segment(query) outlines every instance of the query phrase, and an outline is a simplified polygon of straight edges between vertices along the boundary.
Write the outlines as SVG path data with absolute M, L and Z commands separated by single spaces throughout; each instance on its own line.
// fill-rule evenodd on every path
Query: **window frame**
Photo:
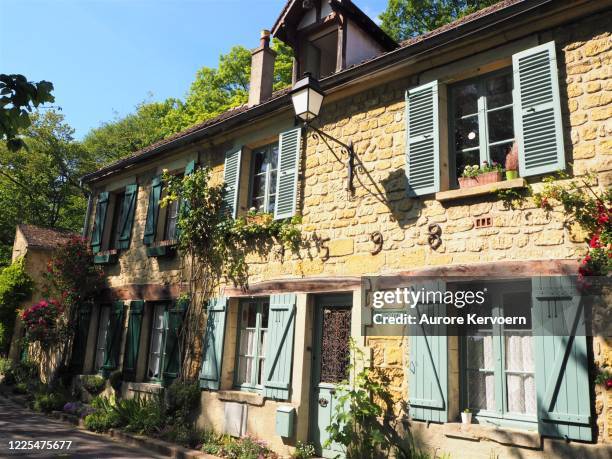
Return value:
M 235 358 L 233 387 L 239 390 L 248 392 L 263 393 L 265 376 L 263 371 L 265 370 L 265 349 L 260 349 L 260 335 L 263 329 L 269 333 L 269 323 L 265 329 L 261 327 L 263 306 L 267 303 L 268 313 L 268 322 L 269 320 L 270 297 L 259 297 L 257 298 L 243 299 L 239 301 L 238 310 Z M 250 382 L 239 382 L 239 373 L 241 357 L 240 347 L 243 330 L 242 323 L 242 312 L 244 308 L 253 303 L 257 305 L 255 333 L 256 342 L 255 343 L 255 352 L 253 356 L 248 356 L 254 359 L 255 365 Z M 257 377 L 261 369 L 262 373 L 262 380 L 261 384 L 257 384 Z M 260 365 L 264 365 L 263 370 Z
M 111 304 L 102 304 L 99 306 L 98 317 L 98 322 L 96 330 L 95 355 L 94 356 L 94 371 L 97 373 L 102 373 L 107 350 L 106 346 L 107 338 L 110 328 Z M 98 366 L 99 353 L 102 353 L 101 358 L 101 362 Z M 106 310 L 106 320 L 102 320 L 105 313 Z M 104 333 L 102 333 L 102 328 L 104 325 Z M 101 338 L 103 338 L 103 342 L 99 343 Z
M 155 302 L 151 304 L 151 323 L 149 329 L 149 334 L 147 354 L 146 376 L 145 378 L 148 382 L 161 384 L 163 380 L 163 373 L 165 353 L 165 346 L 169 324 L 168 315 L 169 303 L 165 302 Z M 159 362 L 158 377 L 154 377 L 149 376 L 153 340 L 156 315 L 156 310 L 159 308 L 163 308 L 163 314 L 159 354 Z
M 270 203 L 270 190 L 272 182 L 271 176 L 273 171 L 277 172 L 274 181 L 277 182 L 278 178 L 278 172 L 280 152 L 279 149 L 280 146 L 279 139 L 258 147 L 252 148 L 250 156 L 251 156 L 249 176 L 248 201 L 247 209 L 254 207 L 253 202 L 255 198 L 254 193 L 255 176 L 264 176 L 265 180 L 263 202 L 263 207 L 264 211 L 257 210 L 257 213 L 274 213 L 274 205 L 271 210 L 268 210 Z M 261 151 L 266 150 L 266 154 L 273 146 L 276 146 L 276 168 L 272 170 L 268 167 L 270 163 L 265 163 L 267 164 L 265 172 L 256 173 L 255 168 L 256 166 L 255 155 Z M 275 203 L 278 196 L 278 190 L 275 189 L 274 195 Z M 274 183 L 275 187 L 278 183 Z

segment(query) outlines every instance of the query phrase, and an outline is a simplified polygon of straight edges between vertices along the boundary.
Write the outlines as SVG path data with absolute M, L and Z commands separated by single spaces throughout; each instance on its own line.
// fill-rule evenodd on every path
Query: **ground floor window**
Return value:
M 95 370 L 98 371 L 102 370 L 106 357 L 107 346 L 110 321 L 110 316 L 111 308 L 109 304 L 100 306 L 96 347 Z
M 240 307 L 238 323 L 238 336 L 237 367 L 235 384 L 239 387 L 245 390 L 262 390 L 264 381 L 263 376 L 265 358 L 264 356 L 268 326 L 269 308 L 269 298 L 263 298 L 261 299 L 250 299 L 240 303 Z
M 166 304 L 160 303 L 162 304 L 155 304 L 153 310 L 152 325 L 150 341 L 148 365 L 148 371 L 147 375 L 149 380 L 157 381 L 161 380 L 163 364 L 163 349 L 164 337 L 167 330 L 167 324 L 165 318 L 166 308 L 167 310 Z

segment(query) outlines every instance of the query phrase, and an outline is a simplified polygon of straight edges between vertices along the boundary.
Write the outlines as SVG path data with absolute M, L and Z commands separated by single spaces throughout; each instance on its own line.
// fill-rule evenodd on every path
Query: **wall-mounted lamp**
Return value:
M 318 117 L 325 94 L 321 89 L 318 80 L 312 77 L 309 73 L 305 73 L 303 78 L 295 83 L 291 91 L 291 96 L 296 116 L 303 121 L 306 128 L 312 130 L 318 135 L 325 139 L 332 141 L 341 147 L 348 158 L 346 163 L 348 176 L 346 189 L 353 195 L 354 189 L 353 182 L 355 166 L 355 154 L 353 148 L 352 141 L 346 144 L 315 127 L 309 124 Z M 324 142 L 332 153 L 335 154 L 327 142 Z

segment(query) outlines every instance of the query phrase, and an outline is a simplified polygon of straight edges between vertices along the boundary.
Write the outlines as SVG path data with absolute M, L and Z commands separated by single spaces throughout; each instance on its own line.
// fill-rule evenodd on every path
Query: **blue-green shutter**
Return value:
M 123 207 L 119 224 L 120 232 L 118 240 L 118 249 L 128 249 L 130 244 L 134 216 L 136 204 L 138 185 L 136 184 L 131 184 L 126 186 L 125 193 L 125 197 L 123 203 Z
M 440 422 L 448 422 L 448 344 L 444 325 L 415 325 L 410 327 L 410 360 L 408 368 L 408 376 L 410 416 L 414 419 L 425 421 Z M 445 317 L 446 313 L 446 307 L 444 303 L 439 304 L 431 303 L 427 304 L 419 303 L 412 311 L 418 320 L 422 314 Z M 416 292 L 422 289 L 426 292 L 445 291 L 445 282 L 432 280 L 415 285 Z
M 109 199 L 109 192 L 99 192 L 97 203 L 91 242 L 92 250 L 94 254 L 101 250 L 102 240 L 104 234 L 104 230 Z
M 224 174 L 225 190 L 223 200 L 222 211 L 233 218 L 237 216 L 239 194 L 241 159 L 242 149 L 238 149 L 236 150 L 230 151 L 225 154 Z
M 201 371 L 199 377 L 201 388 L 216 390 L 220 387 L 225 331 L 225 327 L 228 304 L 228 299 L 224 297 L 210 300 L 207 309 L 207 323 L 203 343 L 203 354 Z
M 556 55 L 554 41 L 544 44 L 513 55 L 514 93 L 514 115 L 515 133 L 519 149 L 519 174 L 524 177 L 554 172 L 565 168 L 565 159 Z
M 590 395 L 590 386 L 588 372 L 589 365 L 585 327 L 584 305 L 574 277 L 566 276 L 556 277 L 540 277 L 532 279 L 533 314 L 533 331 L 535 338 L 535 352 L 536 384 L 539 432 L 543 435 L 576 440 L 593 441 Z
M 161 176 L 155 176 L 152 181 L 146 220 L 143 242 L 146 246 L 154 242 L 156 233 L 159 210 L 159 201 L 160 201 L 163 183 Z
M 86 346 L 91 316 L 91 304 L 80 304 L 77 312 L 75 333 L 71 358 L 71 369 L 74 374 L 80 374 L 83 370 Z
M 122 337 L 123 327 L 123 321 L 124 301 L 115 301 L 111 307 L 109 318 L 108 330 L 106 338 L 104 360 L 102 367 L 103 371 L 107 373 L 117 368 L 119 357 L 119 351 Z
M 123 366 L 124 378 L 126 380 L 133 380 L 135 376 L 137 362 L 138 358 L 142 324 L 143 317 L 144 301 L 140 300 L 134 300 L 130 302 L 128 328 Z
M 191 202 L 181 199 L 179 206 L 179 215 L 185 215 L 190 213 L 191 207 Z M 195 160 L 192 160 L 186 165 L 184 173 L 185 176 L 193 174 L 195 172 L 196 164 Z M 174 239 L 180 239 L 180 218 L 177 224 Z
M 293 353 L 296 304 L 296 295 L 292 293 L 274 295 L 270 296 L 267 343 L 265 352 L 264 385 L 264 396 L 285 401 L 289 398 L 290 394 Z
M 178 302 L 171 308 L 166 311 L 165 318 L 166 323 L 163 356 L 162 360 L 163 364 L 163 380 L 164 384 L 168 384 L 178 376 L 181 364 L 180 339 L 186 304 L 182 302 Z
M 297 192 L 299 165 L 301 142 L 301 128 L 297 128 L 280 134 L 276 194 L 274 213 L 274 218 L 278 219 L 291 217 L 296 213 Z
M 426 84 L 407 91 L 406 96 L 406 115 L 407 131 L 406 154 L 406 175 L 408 183 L 407 189 L 408 195 L 412 197 L 429 194 L 439 191 L 440 187 L 439 158 L 439 131 L 438 108 L 438 84 L 436 80 Z

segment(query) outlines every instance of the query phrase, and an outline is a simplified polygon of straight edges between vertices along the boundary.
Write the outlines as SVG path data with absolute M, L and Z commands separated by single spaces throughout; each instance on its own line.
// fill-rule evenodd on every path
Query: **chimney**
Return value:
M 262 30 L 260 37 L 260 46 L 252 51 L 251 72 L 248 105 L 250 107 L 261 103 L 267 100 L 271 97 L 272 93 L 274 73 L 274 64 L 277 53 L 270 48 L 270 30 Z

